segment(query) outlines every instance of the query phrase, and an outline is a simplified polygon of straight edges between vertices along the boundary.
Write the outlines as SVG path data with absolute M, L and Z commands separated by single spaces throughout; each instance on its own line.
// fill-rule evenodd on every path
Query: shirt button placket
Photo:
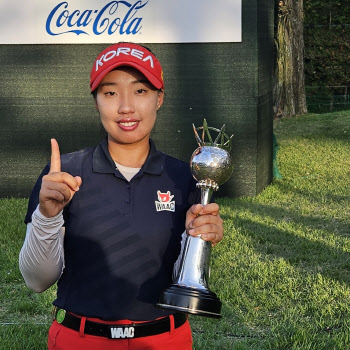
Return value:
M 130 204 L 131 202 L 131 185 L 129 184 L 126 186 L 127 190 L 128 197 L 129 198 L 125 199 L 125 203 Z

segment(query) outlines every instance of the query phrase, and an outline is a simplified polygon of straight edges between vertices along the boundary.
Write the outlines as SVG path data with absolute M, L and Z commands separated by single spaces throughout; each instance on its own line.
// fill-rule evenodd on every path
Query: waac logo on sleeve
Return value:
M 175 201 L 172 201 L 174 195 L 171 195 L 170 191 L 168 191 L 165 193 L 163 193 L 158 190 L 157 193 L 158 197 L 158 201 L 155 201 L 156 209 L 158 211 L 168 211 L 175 212 Z

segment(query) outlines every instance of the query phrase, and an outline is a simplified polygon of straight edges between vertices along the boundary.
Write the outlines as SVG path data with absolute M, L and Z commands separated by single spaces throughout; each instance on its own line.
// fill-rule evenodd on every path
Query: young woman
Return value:
M 105 349 L 148 349 L 187 350 L 192 348 L 191 332 L 186 315 L 154 307 L 162 290 L 171 284 L 174 265 L 178 258 L 182 241 L 186 234 L 197 235 L 215 244 L 223 238 L 223 228 L 217 203 L 200 206 L 200 197 L 188 164 L 158 151 L 150 137 L 159 109 L 163 105 L 164 88 L 162 67 L 156 57 L 145 47 L 130 43 L 121 43 L 111 46 L 100 53 L 93 65 L 90 84 L 96 107 L 108 136 L 98 146 L 60 156 L 57 140 L 51 139 L 51 160 L 40 176 L 30 197 L 26 219 L 27 227 L 26 238 L 20 254 L 20 269 L 28 287 L 37 292 L 43 292 L 57 281 L 57 297 L 54 303 L 54 321 L 49 332 L 48 349 Z

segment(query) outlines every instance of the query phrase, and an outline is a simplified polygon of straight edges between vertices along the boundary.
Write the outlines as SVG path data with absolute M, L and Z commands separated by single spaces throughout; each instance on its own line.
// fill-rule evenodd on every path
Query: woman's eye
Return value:
M 136 92 L 137 94 L 141 94 L 146 92 L 146 89 L 140 88 L 141 89 L 137 89 Z
M 108 92 L 106 92 L 105 95 L 109 96 L 113 96 L 117 93 L 110 91 Z

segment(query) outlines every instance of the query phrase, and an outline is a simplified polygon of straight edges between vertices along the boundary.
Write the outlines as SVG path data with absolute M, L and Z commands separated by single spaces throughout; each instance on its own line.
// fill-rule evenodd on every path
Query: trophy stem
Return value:
M 209 203 L 210 201 L 211 195 L 212 197 L 213 190 L 212 188 L 202 187 L 201 188 L 201 205 L 203 206 Z

